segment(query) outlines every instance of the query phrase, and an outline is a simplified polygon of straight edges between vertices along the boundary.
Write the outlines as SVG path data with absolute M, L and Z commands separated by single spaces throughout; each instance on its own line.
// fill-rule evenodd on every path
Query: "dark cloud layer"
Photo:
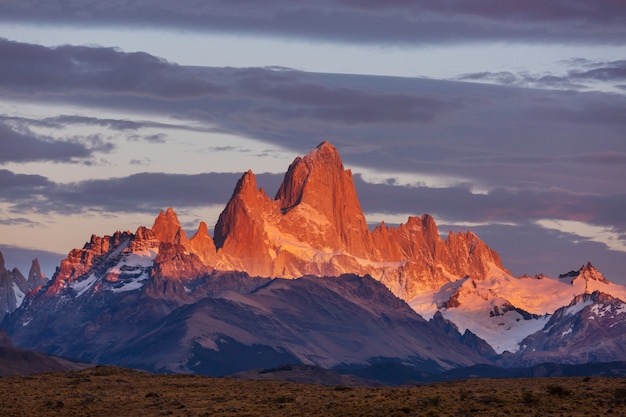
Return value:
M 199 2 L 191 0 L 181 0 L 174 3 L 166 0 L 125 0 L 114 2 L 101 2 L 91 5 L 79 0 L 52 2 L 44 0 L 24 0 L 17 2 L 5 2 L 0 5 L 0 19 L 11 22 L 19 21 L 41 24 L 59 24 L 116 26 L 121 25 L 220 32 L 244 33 L 361 43 L 392 43 L 417 44 L 445 42 L 458 43 L 481 41 L 571 42 L 624 44 L 626 40 L 626 7 L 622 1 L 608 0 L 594 1 L 578 0 L 499 2 L 488 0 L 415 1 L 329 0 L 303 3 L 280 0 L 241 3 L 218 0 Z
M 52 49 L 38 45 L 18 43 L 0 39 L 0 56 L 13 58 L 4 62 L 0 69 L 0 88 L 10 88 L 18 94 L 57 93 L 71 90 L 78 93 L 98 91 L 101 95 L 118 94 L 129 92 L 140 96 L 145 95 L 169 99 L 186 98 L 218 93 L 220 88 L 206 79 L 197 77 L 193 69 L 178 66 L 142 52 L 124 53 L 112 48 L 96 48 L 77 46 L 63 46 Z
M 0 121 L 0 164 L 11 162 L 24 162 L 43 161 L 70 162 L 80 159 L 84 159 L 92 156 L 94 152 L 108 152 L 112 150 L 112 145 L 97 137 L 71 138 L 67 140 L 56 140 L 52 138 L 37 135 L 28 130 L 17 130 Z
M 190 121 L 189 129 L 197 129 L 198 122 L 212 126 L 206 130 L 226 132 L 262 140 L 303 155 L 323 140 L 329 140 L 338 147 L 348 165 L 423 175 L 444 176 L 482 188 L 493 189 L 559 188 L 574 193 L 615 193 L 621 189 L 617 182 L 605 180 L 625 175 L 619 155 L 626 154 L 626 116 L 626 96 L 606 93 L 546 90 L 425 79 L 319 74 L 271 68 L 193 68 L 179 66 L 145 54 L 129 54 L 109 48 L 66 47 L 52 48 L 0 40 L 0 50 L 12 57 L 0 67 L 0 86 L 6 99 L 16 98 L 44 103 L 63 103 L 133 112 L 138 110 L 180 120 L 181 126 Z M 99 126 L 130 133 L 129 139 L 160 143 L 168 139 L 164 134 L 141 135 L 136 131 L 143 126 L 167 130 L 169 126 L 139 121 L 65 115 L 26 123 L 43 124 L 49 127 L 81 124 Z M 84 156 L 107 151 L 105 143 L 78 141 L 52 141 L 27 135 L 23 142 L 43 143 L 50 160 Z M 601 65 L 585 62 L 586 70 L 620 66 L 617 62 Z M 4 140 L 23 133 L 7 131 Z M 11 160 L 25 160 L 26 155 L 16 154 Z M 36 86 L 26 80 L 30 78 L 38 79 Z M 24 148 L 22 152 L 33 152 L 32 147 Z M 607 157 L 615 163 L 602 163 Z
M 55 183 L 41 176 L 16 174 L 6 170 L 0 170 L 0 201 L 10 204 L 13 213 L 78 214 L 86 212 L 118 213 L 141 212 L 151 214 L 159 211 L 164 207 L 201 207 L 216 204 L 225 205 L 232 193 L 235 185 L 242 174 L 237 173 L 211 173 L 191 175 L 156 173 L 142 173 L 118 178 L 87 180 L 69 184 Z M 260 173 L 257 182 L 269 190 L 277 190 L 282 176 Z

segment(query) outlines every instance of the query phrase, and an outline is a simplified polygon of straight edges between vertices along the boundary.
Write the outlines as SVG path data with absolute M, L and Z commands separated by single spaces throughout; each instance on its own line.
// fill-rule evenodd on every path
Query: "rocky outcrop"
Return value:
M 158 241 L 176 244 L 180 244 L 184 246 L 188 246 L 188 240 L 185 232 L 180 225 L 177 215 L 172 208 L 168 208 L 165 212 L 161 211 L 155 220 L 151 230 Z

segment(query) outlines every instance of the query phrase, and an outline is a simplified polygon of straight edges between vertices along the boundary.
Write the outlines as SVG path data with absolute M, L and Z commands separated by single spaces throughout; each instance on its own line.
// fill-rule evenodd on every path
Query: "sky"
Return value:
M 576 269 L 589 261 L 613 282 L 626 283 L 626 3 L 620 0 L 438 1 L 378 0 L 269 1 L 121 0 L 102 2 L 30 0 L 1 0 L 0 5 L 0 247 L 8 267 L 18 266 L 25 273 L 36 255 L 48 277 L 72 248 L 82 247 L 90 237 L 151 225 L 161 209 L 173 207 L 190 236 L 202 220 L 213 226 L 243 172 L 252 169 L 269 195 L 274 195 L 291 161 L 326 140 L 337 147 L 347 168 L 351 169 L 368 223 L 400 224 L 410 215 L 433 214 L 441 232 L 472 230 L 501 255 L 504 265 L 516 275 L 543 273 L 552 277 Z

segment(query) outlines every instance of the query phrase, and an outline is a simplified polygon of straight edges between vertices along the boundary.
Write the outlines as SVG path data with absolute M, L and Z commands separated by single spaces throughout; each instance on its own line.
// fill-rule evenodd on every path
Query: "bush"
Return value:
M 546 387 L 547 392 L 551 395 L 562 396 L 570 395 L 571 392 L 563 387 L 563 386 L 556 384 L 551 384 Z

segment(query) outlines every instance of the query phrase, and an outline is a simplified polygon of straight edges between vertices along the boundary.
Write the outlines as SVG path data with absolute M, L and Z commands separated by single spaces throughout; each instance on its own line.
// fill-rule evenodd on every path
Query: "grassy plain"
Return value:
M 589 377 L 514 379 L 474 379 L 409 387 L 363 387 L 331 386 L 274 381 L 253 381 L 185 375 L 155 375 L 120 368 L 100 366 L 79 371 L 46 373 L 30 376 L 0 378 L 0 416 L 9 417 L 48 416 L 208 416 L 475 416 L 626 416 L 626 378 Z

